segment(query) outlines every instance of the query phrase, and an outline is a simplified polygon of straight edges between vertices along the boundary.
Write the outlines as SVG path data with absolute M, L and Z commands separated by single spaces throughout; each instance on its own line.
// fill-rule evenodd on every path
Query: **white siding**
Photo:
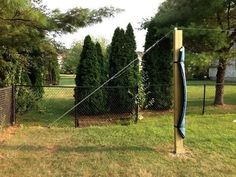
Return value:
M 225 80 L 228 81 L 236 81 L 236 60 L 233 60 L 232 62 L 231 60 L 227 66 L 225 76 Z M 209 69 L 209 75 L 210 79 L 215 80 L 216 78 L 217 68 L 215 67 L 213 67 Z

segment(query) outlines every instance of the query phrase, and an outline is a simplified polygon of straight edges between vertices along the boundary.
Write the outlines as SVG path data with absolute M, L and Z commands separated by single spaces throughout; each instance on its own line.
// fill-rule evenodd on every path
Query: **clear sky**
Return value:
M 93 25 L 85 28 L 80 28 L 76 33 L 64 35 L 57 38 L 57 40 L 64 43 L 66 47 L 70 47 L 72 43 L 76 41 L 83 40 L 86 35 L 90 35 L 96 38 L 103 37 L 109 42 L 111 41 L 113 33 L 116 27 L 120 27 L 125 29 L 128 23 L 131 22 L 132 26 L 133 26 L 136 38 L 137 46 L 137 51 L 142 51 L 145 40 L 146 30 L 138 30 L 140 27 L 140 22 L 145 18 L 149 18 L 155 15 L 157 11 L 158 7 L 163 0 L 105 0 L 43 0 L 44 4 L 48 5 L 48 8 L 53 9 L 57 8 L 62 11 L 66 11 L 68 9 L 75 7 L 82 7 L 94 9 L 106 6 L 111 6 L 119 8 L 126 10 L 112 18 L 105 19 L 102 23 Z

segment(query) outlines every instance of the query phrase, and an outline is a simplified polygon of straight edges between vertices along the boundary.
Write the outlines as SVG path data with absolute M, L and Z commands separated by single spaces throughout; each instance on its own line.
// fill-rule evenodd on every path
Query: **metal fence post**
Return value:
M 11 108 L 12 106 L 11 115 L 10 124 L 13 125 L 16 123 L 16 86 L 14 85 L 12 85 L 12 104 Z
M 137 123 L 138 122 L 139 112 L 139 102 L 138 97 L 139 89 L 138 84 L 135 88 L 135 118 L 134 123 Z
M 206 84 L 204 81 L 204 84 L 203 89 L 204 87 L 203 92 L 203 97 L 202 110 L 202 115 L 206 114 L 205 113 L 205 106 L 206 102 L 205 104 L 206 100 Z
M 75 128 L 79 127 L 79 120 L 77 110 L 77 105 L 74 109 L 74 114 L 75 118 L 74 116 L 75 122 Z M 77 87 L 75 87 L 74 92 L 75 92 L 74 97 L 75 98 L 74 105 L 78 104 L 77 103 L 77 97 L 78 99 L 77 94 Z

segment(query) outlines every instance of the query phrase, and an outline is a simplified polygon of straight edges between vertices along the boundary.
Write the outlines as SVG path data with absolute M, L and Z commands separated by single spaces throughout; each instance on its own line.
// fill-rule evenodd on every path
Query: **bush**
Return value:
M 32 88 L 26 87 L 19 87 L 17 88 L 16 107 L 16 112 L 22 114 L 26 112 L 31 109 L 37 105 L 37 101 L 38 99 L 37 97 L 31 89 Z
M 186 67 L 186 75 L 187 79 L 200 79 L 198 80 L 204 79 L 204 76 L 208 76 L 208 72 L 210 65 L 213 60 L 213 55 L 206 53 L 200 53 L 202 54 L 196 53 L 188 53 L 190 52 L 186 53 L 186 63 L 185 61 Z

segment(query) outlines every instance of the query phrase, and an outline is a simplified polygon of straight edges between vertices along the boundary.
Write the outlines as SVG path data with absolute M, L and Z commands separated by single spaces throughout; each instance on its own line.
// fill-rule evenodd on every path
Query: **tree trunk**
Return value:
M 52 78 L 52 74 L 50 69 L 48 69 L 47 79 L 47 83 L 48 85 L 52 85 L 52 81 L 53 83 Z
M 224 81 L 226 66 L 226 60 L 222 58 L 220 60 L 219 58 L 219 63 L 217 69 L 216 81 L 216 85 L 215 96 L 214 105 L 223 105 L 224 103 Z

